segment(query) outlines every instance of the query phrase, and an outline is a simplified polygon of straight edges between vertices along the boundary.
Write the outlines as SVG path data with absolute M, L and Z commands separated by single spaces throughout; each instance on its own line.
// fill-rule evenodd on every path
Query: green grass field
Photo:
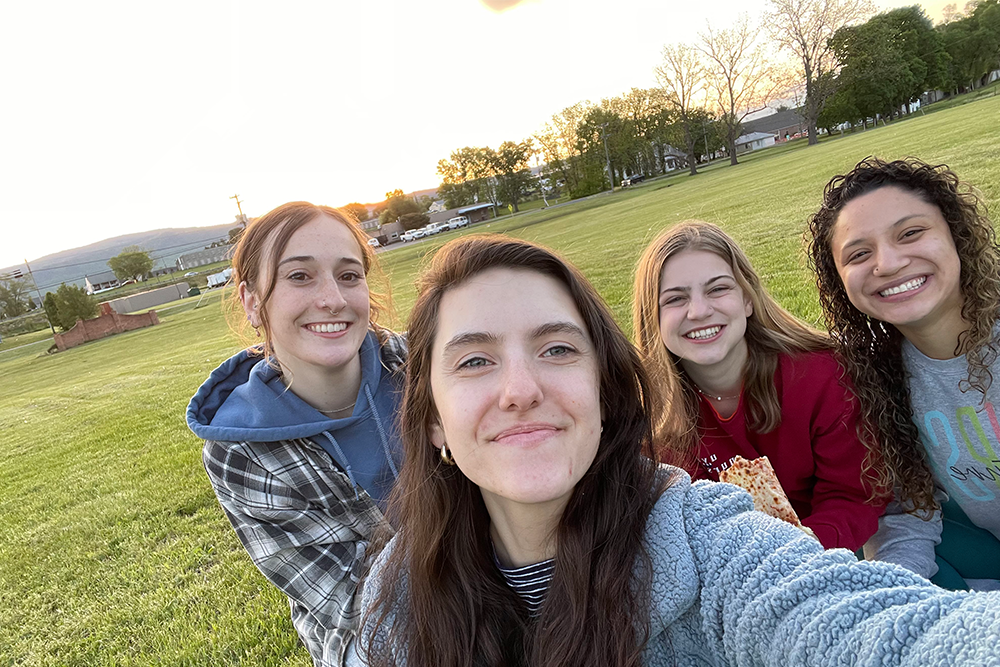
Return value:
M 193 298 L 161 311 L 161 325 L 95 342 L 53 356 L 41 353 L 43 345 L 0 354 L 0 431 L 5 435 L 0 460 L 0 666 L 281 665 L 304 667 L 310 664 L 290 625 L 286 600 L 255 571 L 217 505 L 200 463 L 200 442 L 186 429 L 183 414 L 187 401 L 207 374 L 240 346 L 222 318 L 219 291 L 197 306 Z M 817 206 L 825 180 L 872 153 L 891 158 L 910 155 L 952 165 L 960 176 L 978 185 L 989 202 L 1000 203 L 1000 97 L 984 97 L 974 102 L 811 146 L 783 146 L 745 156 L 737 168 L 716 163 L 695 178 L 679 175 L 653 180 L 625 191 L 502 219 L 381 253 L 398 311 L 405 316 L 414 301 L 413 279 L 426 255 L 457 234 L 500 231 L 555 247 L 580 266 L 611 304 L 622 325 L 629 331 L 631 270 L 645 243 L 661 229 L 683 219 L 699 218 L 720 224 L 742 243 L 777 299 L 799 315 L 816 322 L 820 314 L 800 239 L 806 217 Z

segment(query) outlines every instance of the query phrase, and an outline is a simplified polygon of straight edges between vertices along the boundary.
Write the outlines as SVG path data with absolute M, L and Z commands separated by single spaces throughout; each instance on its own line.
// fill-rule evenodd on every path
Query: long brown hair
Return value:
M 847 202 L 885 186 L 896 186 L 939 208 L 950 229 L 961 264 L 960 287 L 963 300 L 961 315 L 971 326 L 959 336 L 955 353 L 965 352 L 968 363 L 968 377 L 962 387 L 985 393 L 993 379 L 990 368 L 997 358 L 997 346 L 993 332 L 1000 303 L 1000 251 L 985 206 L 971 186 L 962 183 L 946 165 L 931 165 L 914 158 L 888 162 L 869 156 L 847 174 L 835 176 L 825 187 L 822 207 L 810 219 L 806 238 L 827 326 L 838 344 L 860 401 L 868 453 L 865 466 L 875 473 L 880 488 L 895 488 L 901 499 L 911 502 L 914 510 L 927 511 L 936 508 L 933 476 L 913 418 L 901 349 L 903 336 L 894 326 L 864 314 L 850 302 L 835 263 L 831 242 L 838 216 Z
M 638 665 L 648 633 L 650 562 L 642 543 L 647 517 L 665 483 L 650 458 L 651 428 L 647 409 L 648 383 L 639 357 L 592 286 L 579 271 L 543 247 L 502 235 L 462 237 L 441 247 L 418 282 L 419 295 L 409 321 L 409 357 L 402 414 L 402 436 L 406 463 L 392 496 L 393 524 L 405 527 L 394 540 L 375 608 L 381 610 L 381 620 L 368 626 L 376 629 L 363 638 L 362 646 L 374 667 L 396 665 L 394 650 L 403 650 L 408 667 L 513 666 L 520 665 L 594 667 Z M 437 416 L 430 384 L 433 345 L 442 295 L 492 267 L 534 271 L 557 280 L 567 288 L 591 336 L 599 366 L 600 398 L 604 415 L 603 430 L 595 460 L 573 492 L 558 526 L 556 568 L 539 618 L 531 620 L 522 601 L 506 585 L 494 563 L 489 531 L 490 519 L 478 487 L 455 466 L 444 466 L 428 434 Z M 394 619 L 385 642 L 377 629 L 390 617 Z M 405 572 L 406 586 L 396 585 Z
M 827 336 L 791 315 L 768 294 L 746 255 L 734 240 L 717 226 L 703 221 L 686 221 L 661 233 L 643 252 L 636 269 L 633 300 L 633 324 L 638 346 L 650 375 L 654 388 L 661 396 L 655 403 L 660 410 L 653 416 L 657 447 L 676 447 L 687 465 L 691 465 L 697 441 L 696 427 L 699 416 L 699 399 L 693 385 L 676 356 L 664 346 L 659 326 L 659 297 L 661 277 L 664 265 L 679 253 L 690 250 L 705 251 L 719 256 L 730 266 L 736 281 L 752 305 L 745 336 L 748 350 L 748 360 L 743 376 L 744 398 L 749 426 L 756 432 L 767 433 L 776 428 L 781 422 L 781 405 L 773 382 L 779 354 L 831 349 L 833 345 Z
M 263 331 L 262 340 L 258 341 L 249 336 L 247 319 L 242 306 L 238 290 L 233 290 L 228 309 L 228 318 L 232 329 L 245 340 L 253 344 L 252 351 L 266 357 L 274 356 L 270 325 L 267 314 L 267 304 L 273 292 L 277 278 L 276 267 L 290 239 L 298 229 L 320 216 L 327 216 L 345 225 L 360 246 L 364 273 L 367 278 L 378 266 L 374 251 L 367 243 L 368 238 L 352 217 L 328 206 L 316 205 L 306 202 L 290 202 L 281 205 L 260 217 L 252 220 L 242 232 L 232 257 L 233 285 L 246 284 L 246 289 L 258 295 L 260 327 Z M 370 323 L 381 338 L 382 330 L 378 325 L 378 319 L 387 312 L 388 295 L 377 291 L 369 283 Z

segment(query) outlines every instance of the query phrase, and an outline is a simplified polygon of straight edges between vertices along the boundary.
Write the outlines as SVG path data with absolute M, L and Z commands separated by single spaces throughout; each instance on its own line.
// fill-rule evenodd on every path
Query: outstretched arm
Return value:
M 1000 658 L 995 636 L 1000 623 L 1000 594 L 946 592 L 913 573 L 888 563 L 858 562 L 850 553 L 840 550 L 823 551 L 818 544 L 793 527 L 759 513 L 746 511 L 750 502 L 743 492 L 730 486 L 695 483 L 685 502 L 685 516 L 702 585 L 701 596 L 703 626 L 709 640 L 731 665 L 903 665 L 915 667 L 988 664 Z

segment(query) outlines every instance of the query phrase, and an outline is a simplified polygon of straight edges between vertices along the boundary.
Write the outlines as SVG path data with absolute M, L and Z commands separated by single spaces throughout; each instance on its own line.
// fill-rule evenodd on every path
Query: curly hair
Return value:
M 809 259 L 814 272 L 826 323 L 839 347 L 859 399 L 863 418 L 858 428 L 868 450 L 865 467 L 882 491 L 895 490 L 899 499 L 912 504 L 913 511 L 928 512 L 938 507 L 933 497 L 934 479 L 913 418 L 908 383 L 899 381 L 906 376 L 902 355 L 903 335 L 892 325 L 864 314 L 850 302 L 837 268 L 831 244 L 838 216 L 847 203 L 860 196 L 886 186 L 898 187 L 939 208 L 948 225 L 960 260 L 961 315 L 970 326 L 958 338 L 955 354 L 965 353 L 968 364 L 968 378 L 962 382 L 961 391 L 974 390 L 984 394 L 993 381 L 991 367 L 997 358 L 997 343 L 994 333 L 1000 299 L 1000 253 L 985 205 L 970 185 L 963 183 L 946 165 L 931 165 L 913 157 L 889 162 L 868 156 L 846 174 L 836 176 L 826 184 L 822 208 L 810 217 L 806 237 Z
M 650 561 L 642 541 L 649 512 L 666 484 L 650 457 L 651 429 L 647 404 L 650 389 L 641 360 L 599 295 L 579 271 L 547 249 L 528 242 L 497 235 L 475 235 L 443 245 L 418 281 L 418 297 L 409 320 L 409 350 L 401 426 L 405 463 L 390 503 L 394 524 L 404 527 L 395 537 L 373 608 L 381 611 L 361 635 L 361 649 L 373 667 L 396 665 L 401 651 L 410 667 L 511 666 L 532 664 L 538 667 L 638 666 L 649 629 Z M 430 380 L 432 354 L 442 297 L 447 293 L 492 268 L 507 268 L 550 276 L 567 289 L 585 324 L 598 360 L 603 427 L 595 460 L 574 489 L 557 528 L 556 566 L 539 619 L 530 620 L 523 602 L 505 583 L 495 565 L 489 530 L 491 520 L 479 489 L 457 466 L 444 466 L 428 432 L 438 417 Z M 400 585 L 400 572 L 406 572 L 405 585 Z
M 660 396 L 654 402 L 654 435 L 658 448 L 673 447 L 678 457 L 677 463 L 691 469 L 697 442 L 696 426 L 699 418 L 699 399 L 690 379 L 675 355 L 664 346 L 659 327 L 659 298 L 661 274 L 667 262 L 680 253 L 689 250 L 710 252 L 722 258 L 730 267 L 737 283 L 752 305 L 752 313 L 747 319 L 746 337 L 748 357 L 743 379 L 748 425 L 757 433 L 767 433 L 778 427 L 781 421 L 781 405 L 774 383 L 779 354 L 832 349 L 834 345 L 827 335 L 807 325 L 786 311 L 768 294 L 746 255 L 734 240 L 716 225 L 699 221 L 686 221 L 661 233 L 643 252 L 636 269 L 633 299 L 633 324 L 638 347 L 651 377 L 653 388 Z

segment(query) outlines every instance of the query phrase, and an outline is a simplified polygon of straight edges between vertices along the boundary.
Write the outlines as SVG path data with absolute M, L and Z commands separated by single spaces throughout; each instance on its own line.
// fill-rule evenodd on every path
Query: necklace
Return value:
M 720 402 L 724 400 L 732 400 L 737 399 L 741 396 L 739 394 L 732 396 L 718 396 L 710 394 L 701 389 L 698 385 L 692 382 L 692 386 L 693 385 L 697 392 L 710 399 Z
M 321 410 L 317 408 L 317 411 L 325 415 L 335 414 L 341 412 L 345 411 L 352 408 L 356 405 L 356 401 L 349 405 L 338 409 L 328 410 Z

